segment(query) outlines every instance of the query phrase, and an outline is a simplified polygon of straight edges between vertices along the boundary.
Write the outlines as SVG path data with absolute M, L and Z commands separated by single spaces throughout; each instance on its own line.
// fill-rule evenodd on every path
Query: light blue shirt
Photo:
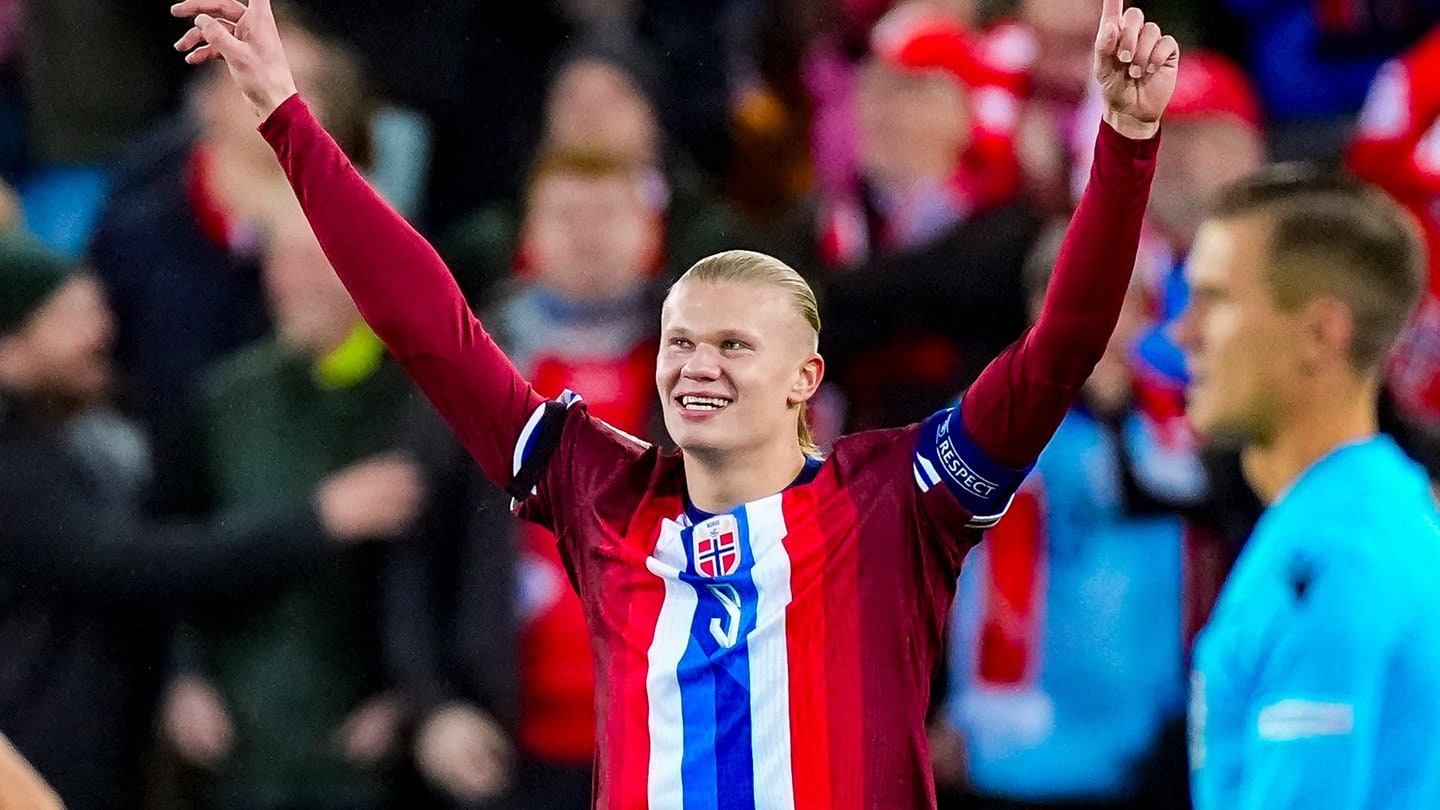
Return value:
M 1043 570 L 1038 572 L 1043 602 L 1035 618 L 1034 678 L 999 689 L 978 676 L 981 623 L 985 613 L 991 539 L 972 551 L 963 568 L 951 628 L 952 677 L 947 705 L 952 724 L 966 736 L 968 777 L 975 788 L 987 794 L 1033 801 L 1107 801 L 1131 796 L 1140 763 L 1150 753 L 1162 724 L 1183 712 L 1185 671 L 1181 634 L 1182 521 L 1174 514 L 1127 515 L 1113 437 L 1086 413 L 1072 410 L 1042 454 L 1028 487 L 1037 492 L 1044 509 Z M 1191 453 L 1162 454 L 1141 419 L 1130 417 L 1124 437 L 1148 482 L 1174 496 L 1181 489 L 1198 491 L 1204 480 Z
M 1308 469 L 1262 517 L 1221 592 L 1210 621 L 1197 642 L 1192 677 L 1191 758 L 1197 810 L 1231 810 L 1297 808 L 1440 808 L 1440 524 L 1425 474 L 1385 436 L 1340 447 Z

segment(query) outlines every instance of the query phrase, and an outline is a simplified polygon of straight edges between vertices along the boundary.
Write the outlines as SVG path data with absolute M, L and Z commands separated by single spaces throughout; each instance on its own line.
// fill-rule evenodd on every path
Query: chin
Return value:
M 706 431 L 698 431 L 688 427 L 677 432 L 672 431 L 672 437 L 677 447 L 689 454 L 702 454 L 719 452 L 726 449 L 721 441 L 717 441 L 715 436 L 705 435 Z

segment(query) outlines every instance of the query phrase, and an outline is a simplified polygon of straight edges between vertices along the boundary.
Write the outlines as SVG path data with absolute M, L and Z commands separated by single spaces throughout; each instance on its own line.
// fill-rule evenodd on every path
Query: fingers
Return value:
M 177 49 L 184 50 L 181 45 L 188 42 L 192 48 L 199 43 L 203 44 L 186 54 L 185 61 L 191 64 L 200 64 L 216 57 L 227 57 L 237 55 L 242 43 L 232 34 L 233 23 L 201 13 L 194 19 L 194 27 L 183 36 L 176 44 Z
M 1120 32 L 1118 22 L 1111 20 L 1103 20 L 1100 25 L 1095 46 L 1097 58 L 1104 60 L 1112 59 L 1118 44 Z
M 1148 72 L 1154 73 L 1156 67 L 1150 63 L 1152 53 L 1162 36 L 1159 26 L 1152 22 L 1146 22 L 1142 28 L 1137 40 L 1132 62 L 1129 68 L 1129 77 L 1138 78 Z
M 1117 57 L 1120 62 L 1128 64 L 1133 61 L 1140 33 L 1145 24 L 1143 12 L 1137 8 L 1133 7 L 1125 11 L 1121 19 Z
M 1151 54 L 1147 67 L 1148 72 L 1154 72 L 1165 66 L 1173 67 L 1178 66 L 1179 52 L 1179 45 L 1173 36 L 1165 35 L 1160 38 Z
M 1102 28 L 1106 22 L 1115 22 L 1118 26 L 1123 10 L 1124 0 L 1103 0 L 1102 4 L 1101 19 Z
M 170 10 L 173 17 L 190 18 L 203 14 L 227 20 L 231 22 L 238 22 L 241 16 L 245 14 L 247 7 L 236 0 L 184 0 L 173 5 Z

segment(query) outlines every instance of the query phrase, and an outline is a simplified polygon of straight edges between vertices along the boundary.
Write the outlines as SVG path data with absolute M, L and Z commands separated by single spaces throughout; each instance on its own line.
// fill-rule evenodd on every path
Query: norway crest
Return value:
M 716 578 L 734 574 L 740 566 L 741 552 L 738 523 L 733 515 L 719 515 L 696 526 L 692 535 L 694 570 L 698 575 L 708 578 Z

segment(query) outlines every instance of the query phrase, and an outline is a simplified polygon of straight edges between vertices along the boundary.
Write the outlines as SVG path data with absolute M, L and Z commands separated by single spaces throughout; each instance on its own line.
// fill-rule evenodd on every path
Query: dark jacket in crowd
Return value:
M 131 807 L 136 800 L 139 755 L 152 729 L 156 695 L 164 673 L 172 612 L 181 606 L 222 602 L 315 569 L 332 550 L 306 493 L 275 502 L 269 515 L 208 528 L 197 524 L 156 524 L 143 516 L 140 494 L 148 475 L 144 447 L 137 432 L 114 418 L 94 414 L 62 422 L 22 399 L 0 392 L 0 649 L 0 728 L 56 789 L 71 810 Z
M 385 768 L 369 769 L 348 763 L 334 737 L 349 714 L 383 689 L 378 632 L 380 546 L 352 547 L 332 557 L 311 576 L 270 593 L 191 615 L 190 638 L 199 674 L 214 682 L 235 726 L 235 748 L 215 770 L 214 795 L 220 806 L 387 807 L 390 788 Z M 282 518 L 283 503 L 301 493 L 312 493 L 327 475 L 392 447 L 401 414 L 413 399 L 411 385 L 398 365 L 378 355 L 375 369 L 341 383 L 321 383 L 314 361 L 272 338 L 256 343 L 223 360 L 202 380 L 196 437 L 213 520 L 223 524 Z
M 849 401 L 848 431 L 897 426 L 917 421 L 952 403 L 988 363 L 1021 334 L 1028 321 L 1021 269 L 1038 232 L 1038 221 L 1029 210 L 1015 203 L 978 213 L 923 247 L 879 255 L 853 270 L 838 270 L 821 277 L 823 326 L 820 348 L 828 363 L 827 378 L 841 385 Z

